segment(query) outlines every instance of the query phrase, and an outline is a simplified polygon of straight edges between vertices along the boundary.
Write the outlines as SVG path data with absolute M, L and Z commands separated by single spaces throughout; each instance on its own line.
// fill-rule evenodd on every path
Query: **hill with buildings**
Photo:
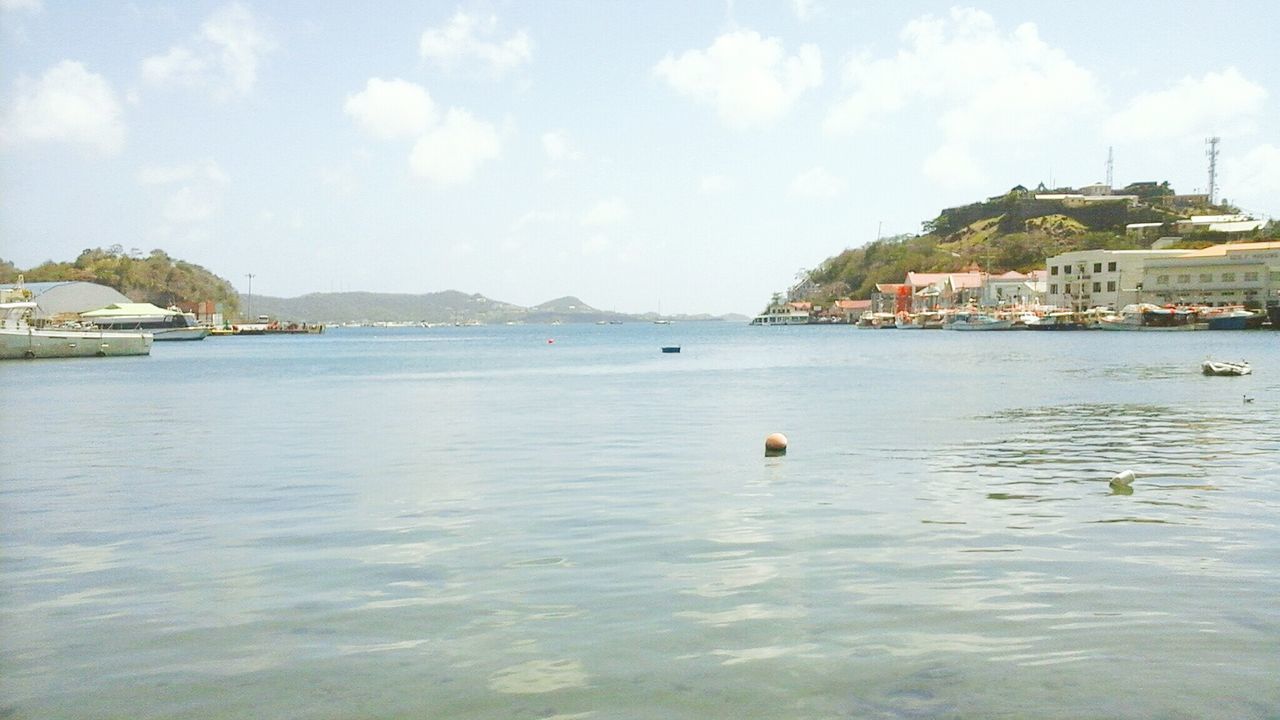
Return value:
M 848 249 L 826 260 L 799 278 L 800 282 L 788 291 L 788 299 L 827 302 L 839 298 L 870 299 L 877 284 L 901 282 L 908 272 L 942 273 L 977 268 L 989 273 L 1043 269 L 1046 258 L 1076 250 L 1148 248 L 1161 237 L 1165 246 L 1193 248 L 1237 240 L 1280 236 L 1276 225 L 1254 220 L 1240 221 L 1239 210 L 1225 201 L 1213 204 L 1207 195 L 1178 195 L 1168 183 L 1140 182 L 1116 190 L 1099 184 L 1078 189 L 1016 186 L 1006 193 L 976 203 L 944 209 L 937 217 L 923 224 L 923 234 L 882 238 L 861 247 Z M 1195 223 L 1196 217 L 1217 222 Z

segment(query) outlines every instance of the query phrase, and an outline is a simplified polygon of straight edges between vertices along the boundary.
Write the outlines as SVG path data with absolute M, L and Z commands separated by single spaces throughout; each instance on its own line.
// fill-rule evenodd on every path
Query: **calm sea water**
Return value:
M 971 333 L 754 327 L 702 324 L 331 331 L 322 337 L 211 338 L 201 343 L 157 343 L 151 357 L 0 364 L 0 716 L 23 718 L 934 718 L 1277 718 L 1280 704 L 1280 333 Z M 1254 376 L 1206 379 L 1197 370 L 1205 355 L 1251 360 Z M 763 458 L 763 437 L 780 430 L 792 440 L 787 457 Z M 1139 474 L 1130 494 L 1112 492 L 1106 480 L 1122 468 Z

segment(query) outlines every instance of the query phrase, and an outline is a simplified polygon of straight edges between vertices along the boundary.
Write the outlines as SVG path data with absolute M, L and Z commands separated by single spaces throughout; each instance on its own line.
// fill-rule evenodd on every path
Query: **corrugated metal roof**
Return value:
M 33 299 L 38 303 L 37 316 L 46 317 L 68 313 L 79 313 L 103 307 L 112 303 L 122 302 L 129 303 L 129 298 L 114 289 L 104 285 L 81 281 L 24 282 L 24 287 L 32 293 Z M 11 284 L 4 287 L 13 288 L 17 286 Z

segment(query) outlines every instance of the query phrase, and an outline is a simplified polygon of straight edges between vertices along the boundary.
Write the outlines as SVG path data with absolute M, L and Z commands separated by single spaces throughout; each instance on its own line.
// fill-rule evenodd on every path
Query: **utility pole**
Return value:
M 1205 155 L 1209 158 L 1208 173 L 1208 194 L 1209 204 L 1215 204 L 1217 196 L 1216 173 L 1216 165 L 1219 153 L 1217 145 L 1220 141 L 1220 137 L 1214 136 L 1206 139 L 1207 150 Z
M 249 272 L 246 276 L 248 280 L 247 293 L 247 308 L 246 312 L 248 321 L 252 321 L 254 317 L 252 314 L 252 279 L 256 276 Z

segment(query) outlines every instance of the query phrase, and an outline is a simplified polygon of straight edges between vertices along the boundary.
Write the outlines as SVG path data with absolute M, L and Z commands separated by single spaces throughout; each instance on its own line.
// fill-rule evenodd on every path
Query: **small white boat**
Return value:
M 1013 323 L 1007 319 L 1002 319 L 988 313 L 970 311 L 955 314 L 945 328 L 950 330 L 969 331 L 1009 330 Z
M 105 332 L 94 329 L 46 327 L 37 329 L 28 324 L 26 318 L 38 306 L 34 301 L 0 302 L 0 309 L 4 314 L 0 329 L 0 359 L 68 358 L 73 357 L 149 355 L 153 340 L 152 333 L 134 332 Z
M 1228 361 L 1218 361 L 1207 359 L 1201 365 L 1203 375 L 1216 376 L 1238 376 L 1249 375 L 1252 371 L 1250 365 L 1245 361 L 1232 362 Z

